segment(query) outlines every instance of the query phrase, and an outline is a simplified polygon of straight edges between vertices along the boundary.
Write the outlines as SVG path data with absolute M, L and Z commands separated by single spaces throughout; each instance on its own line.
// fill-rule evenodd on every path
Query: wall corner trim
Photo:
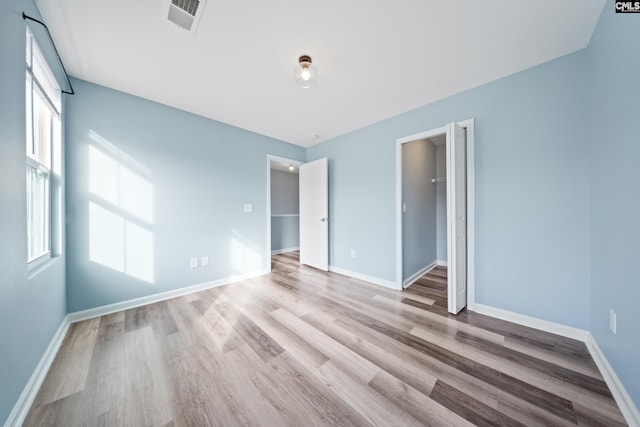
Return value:
M 481 304 L 476 303 L 474 312 L 503 320 L 543 331 L 585 342 L 589 333 L 588 331 L 545 320 L 540 319 L 505 310 Z
M 22 425 L 50 368 L 66 335 L 71 323 L 67 314 L 60 325 L 50 342 L 39 362 L 28 381 L 18 399 L 4 425 L 4 427 L 18 427 Z
M 132 300 L 68 314 L 62 321 L 4 424 L 4 427 L 18 427 L 22 425 L 72 323 L 127 309 L 136 307 L 208 289 L 267 274 L 269 271 L 265 269 L 256 272 L 200 284 Z M 640 413 L 617 375 L 605 356 L 591 332 L 568 326 L 535 318 L 482 304 L 475 304 L 474 312 L 547 332 L 583 341 L 602 375 L 629 426 L 640 427 Z M 330 265 L 329 271 L 399 291 L 395 282 L 361 274 Z
M 640 427 L 640 413 L 624 386 L 603 353 L 593 335 L 589 331 L 585 343 L 589 351 L 611 392 L 623 415 L 630 427 Z
M 66 315 L 47 348 L 6 421 L 3 427 L 18 427 L 22 425 L 49 370 L 71 324 L 124 310 L 194 293 L 200 291 L 264 275 L 269 273 L 268 268 L 247 274 L 230 277 L 157 294 L 76 312 L 70 313 Z
M 613 368 L 609 363 L 600 348 L 591 332 L 584 330 L 548 321 L 535 318 L 501 309 L 481 304 L 475 304 L 475 312 L 481 314 L 515 323 L 520 325 L 563 336 L 584 342 L 613 396 L 629 426 L 634 427 L 640 427 L 640 413 Z
M 363 274 L 348 270 L 338 267 L 329 265 L 329 271 L 363 281 L 369 282 L 373 284 L 381 286 L 395 290 L 402 290 L 395 282 Z
M 416 281 L 421 277 L 429 272 L 438 266 L 438 261 L 434 261 L 429 264 L 418 271 L 403 281 L 403 289 L 405 289 L 412 285 Z

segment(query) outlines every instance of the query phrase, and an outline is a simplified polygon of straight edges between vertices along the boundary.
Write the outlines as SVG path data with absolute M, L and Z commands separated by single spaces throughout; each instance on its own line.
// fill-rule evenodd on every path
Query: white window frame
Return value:
M 60 160 L 53 157 L 62 151 L 53 146 L 61 143 L 61 116 L 62 110 L 61 91 L 28 25 L 26 31 L 26 164 L 27 228 L 27 262 L 30 269 L 42 264 L 52 257 L 52 193 L 54 174 L 61 175 L 60 167 L 56 167 Z M 36 189 L 32 188 L 32 177 L 34 172 L 45 178 L 43 194 L 31 195 Z M 44 119 L 44 124 L 36 119 L 37 113 L 36 102 L 46 108 L 48 114 Z M 43 198 L 33 203 L 33 198 Z M 44 132 L 37 124 L 44 125 Z M 37 232 L 38 236 L 34 237 Z

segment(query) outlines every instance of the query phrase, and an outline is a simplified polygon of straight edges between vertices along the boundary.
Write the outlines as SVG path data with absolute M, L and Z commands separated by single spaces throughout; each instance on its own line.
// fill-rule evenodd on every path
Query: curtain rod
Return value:
M 57 57 L 60 64 L 62 68 L 66 78 L 70 92 L 61 88 L 61 92 L 67 94 L 71 95 L 75 95 L 75 92 L 73 88 L 68 74 L 62 61 L 47 25 L 43 22 L 27 15 L 23 12 L 22 14 L 23 20 L 30 20 L 39 24 L 43 26 L 46 30 L 49 38 L 52 44 Z

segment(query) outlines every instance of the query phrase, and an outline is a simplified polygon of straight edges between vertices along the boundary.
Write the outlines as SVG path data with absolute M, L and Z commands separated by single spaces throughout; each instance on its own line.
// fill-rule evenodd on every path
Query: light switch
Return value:
M 205 256 L 201 257 L 201 266 L 208 266 L 209 264 L 209 256 Z
M 198 268 L 199 264 L 198 262 L 198 258 L 197 257 L 195 258 L 191 258 L 190 261 L 190 267 L 193 269 Z
M 244 212 L 247 213 L 251 213 L 253 209 L 252 204 L 248 203 L 245 203 L 244 206 Z

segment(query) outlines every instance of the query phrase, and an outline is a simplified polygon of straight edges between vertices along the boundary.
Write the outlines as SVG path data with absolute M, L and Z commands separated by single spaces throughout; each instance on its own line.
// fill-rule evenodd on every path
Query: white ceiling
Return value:
M 161 14 L 167 0 L 41 0 L 37 2 L 70 75 L 288 142 L 306 147 L 586 47 L 606 0 L 539 0 L 524 2 L 509 0 L 346 0 L 244 0 L 208 0 L 195 35 L 170 25 Z M 318 71 L 316 86 L 310 89 L 297 88 L 292 74 L 299 55 L 310 54 Z

